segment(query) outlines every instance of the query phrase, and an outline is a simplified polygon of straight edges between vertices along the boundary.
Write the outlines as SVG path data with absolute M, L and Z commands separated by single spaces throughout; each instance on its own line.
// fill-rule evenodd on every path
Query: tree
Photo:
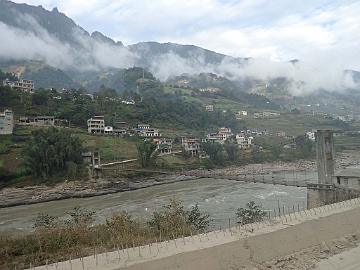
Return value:
M 227 154 L 229 160 L 233 162 L 238 160 L 239 156 L 239 147 L 237 143 L 233 139 L 229 139 L 225 141 L 224 148 Z
M 83 148 L 80 139 L 74 136 L 68 131 L 62 129 L 51 128 L 47 129 L 35 130 L 32 135 L 32 139 L 28 142 L 24 150 L 24 159 L 25 165 L 33 175 L 41 178 L 46 179 L 57 174 L 65 173 L 67 170 L 67 164 L 77 165 L 79 170 L 82 164 L 82 156 Z
M 156 151 L 156 146 L 153 142 L 146 140 L 143 141 L 137 145 L 138 158 L 142 167 L 145 168 L 150 166 L 154 164 L 156 159 L 158 155 Z
M 209 156 L 211 161 L 216 165 L 224 165 L 225 160 L 224 149 L 222 144 L 218 143 L 207 142 L 202 144 L 202 148 Z
M 201 231 L 205 231 L 209 226 L 211 220 L 210 219 L 210 215 L 206 213 L 202 213 L 200 209 L 198 204 L 196 204 L 196 205 L 192 207 L 190 211 L 188 213 L 188 222 L 196 228 L 196 230 Z
M 266 215 L 266 212 L 259 206 L 253 201 L 251 201 L 247 203 L 246 208 L 238 208 L 236 215 L 239 220 L 238 223 L 242 224 L 243 225 L 262 221 Z

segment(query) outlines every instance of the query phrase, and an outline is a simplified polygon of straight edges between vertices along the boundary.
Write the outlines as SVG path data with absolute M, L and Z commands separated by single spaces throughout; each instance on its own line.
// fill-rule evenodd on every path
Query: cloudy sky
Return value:
M 283 61 L 296 58 L 301 59 L 309 59 L 315 54 L 319 57 L 328 57 L 331 53 L 337 61 L 346 61 L 348 68 L 358 68 L 360 57 L 359 53 L 360 33 L 360 1 L 340 0 L 313 0 L 309 1 L 297 0 L 277 0 L 271 1 L 261 0 L 135 0 L 17 0 L 15 2 L 41 5 L 49 10 L 55 7 L 69 16 L 90 32 L 98 30 L 115 39 L 120 40 L 127 44 L 143 41 L 174 42 L 185 44 L 195 44 L 218 52 L 241 57 L 259 57 Z

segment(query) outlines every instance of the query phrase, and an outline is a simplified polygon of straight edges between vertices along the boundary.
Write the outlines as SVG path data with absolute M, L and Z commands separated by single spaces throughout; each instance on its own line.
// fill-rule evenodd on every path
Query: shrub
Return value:
M 266 212 L 259 206 L 253 201 L 251 201 L 247 203 L 246 208 L 238 208 L 238 209 L 236 214 L 239 221 L 237 222 L 243 225 L 263 221 L 266 215 Z

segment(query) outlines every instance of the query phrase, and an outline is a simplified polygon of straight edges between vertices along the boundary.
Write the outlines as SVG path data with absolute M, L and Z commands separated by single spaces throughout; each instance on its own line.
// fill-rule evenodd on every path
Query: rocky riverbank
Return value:
M 80 198 L 98 196 L 120 192 L 136 190 L 153 186 L 173 183 L 183 181 L 187 181 L 196 179 L 196 177 L 177 175 L 169 175 L 165 176 L 159 176 L 155 178 L 148 178 L 139 180 L 117 179 L 95 179 L 87 181 L 70 181 L 62 183 L 52 187 L 44 185 L 31 186 L 22 188 L 6 188 L 0 191 L 0 208 L 39 203 L 44 202 L 60 200 L 72 198 Z
M 186 173 L 189 175 L 220 175 L 224 176 L 247 175 L 257 175 L 274 173 L 285 172 L 315 172 L 317 168 L 316 160 L 296 160 L 298 161 L 288 162 L 280 161 L 260 163 L 261 164 L 249 164 L 242 166 L 232 166 L 224 168 L 220 168 L 211 170 L 204 172 L 204 170 L 194 170 Z M 338 154 L 338 157 L 336 159 L 336 170 L 340 170 L 350 166 L 360 166 L 360 153 L 352 151 L 345 151 Z
M 300 172 L 307 171 L 312 172 L 316 171 L 316 164 L 315 160 L 301 160 L 294 162 L 276 162 L 256 164 L 250 164 L 242 166 L 234 166 L 210 170 L 196 170 L 185 172 L 186 176 L 182 174 L 167 175 L 163 175 L 150 178 L 134 179 L 95 179 L 87 181 L 71 181 L 62 183 L 52 187 L 42 185 L 19 188 L 6 188 L 0 191 L 0 208 L 44 202 L 74 198 L 80 198 L 97 196 L 121 192 L 135 190 L 160 185 L 168 184 L 183 181 L 193 180 L 199 178 L 199 175 L 215 175 L 230 176 L 243 174 L 252 175 L 267 174 L 279 172 Z M 337 170 L 351 166 L 356 166 L 360 164 L 360 153 L 351 151 L 339 153 L 336 163 Z

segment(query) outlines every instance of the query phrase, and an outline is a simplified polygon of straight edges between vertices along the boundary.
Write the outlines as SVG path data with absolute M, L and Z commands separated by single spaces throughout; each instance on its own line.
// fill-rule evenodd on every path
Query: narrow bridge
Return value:
M 236 181 L 252 183 L 257 183 L 288 186 L 301 187 L 306 187 L 310 184 L 314 184 L 314 182 L 309 179 L 289 179 L 281 178 L 279 179 L 280 175 L 274 176 L 270 174 L 258 174 L 254 175 L 248 174 L 226 175 L 222 175 L 209 173 L 205 172 L 198 172 L 200 173 L 184 174 L 187 176 L 191 176 L 203 178 L 207 178 L 222 179 Z

